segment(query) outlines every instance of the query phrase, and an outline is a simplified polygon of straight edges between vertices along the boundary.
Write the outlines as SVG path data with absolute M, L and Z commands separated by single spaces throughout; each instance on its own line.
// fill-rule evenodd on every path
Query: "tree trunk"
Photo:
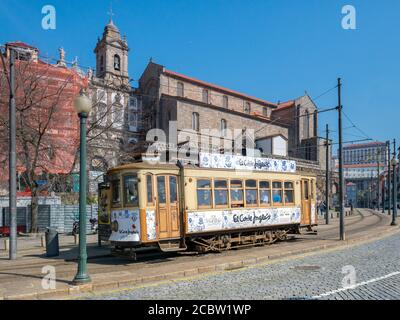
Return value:
M 38 202 L 39 192 L 37 187 L 33 187 L 31 191 L 32 195 L 31 202 L 31 214 L 32 218 L 31 225 L 31 233 L 35 233 L 34 234 L 38 233 L 38 207 L 39 209 Z

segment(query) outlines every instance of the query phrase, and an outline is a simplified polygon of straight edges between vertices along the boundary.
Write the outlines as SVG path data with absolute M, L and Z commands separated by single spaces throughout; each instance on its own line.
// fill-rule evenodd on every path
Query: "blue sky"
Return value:
M 300 0 L 296 1 L 290 0 L 158 0 L 70 1 L 52 0 L 43 1 L 29 0 L 0 0 L 0 44 L 9 41 L 20 40 L 39 47 L 42 54 L 58 58 L 58 47 L 64 47 L 69 62 L 77 55 L 81 66 L 95 66 L 94 49 L 96 42 L 109 18 L 107 14 L 112 1 L 115 23 L 122 33 L 126 33 L 131 52 L 129 58 L 131 78 L 139 78 L 150 58 L 172 70 L 274 102 L 288 100 L 302 95 L 306 90 L 313 98 L 335 86 L 339 75 L 343 80 L 343 101 L 344 111 L 359 128 L 375 141 L 399 138 L 400 100 L 398 96 L 400 85 L 400 1 L 396 0 Z M 342 6 L 352 4 L 357 9 L 357 30 L 345 30 L 341 28 Z M 57 14 L 57 30 L 45 30 L 41 29 L 42 7 L 47 4 L 55 6 Z M 325 125 L 327 122 L 333 130 L 337 130 L 337 113 L 320 114 L 320 135 L 324 135 Z M 337 106 L 337 96 L 334 90 L 316 100 L 317 105 L 321 108 Z M 359 139 L 366 136 L 355 128 L 344 130 L 345 141 Z M 345 117 L 344 128 L 352 127 Z M 335 131 L 332 138 L 338 139 Z

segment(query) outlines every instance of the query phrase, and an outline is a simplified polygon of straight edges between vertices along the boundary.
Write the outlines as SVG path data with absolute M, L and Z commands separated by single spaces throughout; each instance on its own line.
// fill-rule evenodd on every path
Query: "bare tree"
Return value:
M 74 70 L 55 66 L 36 59 L 17 56 L 15 68 L 16 116 L 17 127 L 16 131 L 17 145 L 17 164 L 21 179 L 31 192 L 32 233 L 36 233 L 38 229 L 38 198 L 41 192 L 49 188 L 54 181 L 50 176 L 66 174 L 71 170 L 78 143 L 78 121 L 73 108 L 73 100 L 85 83 L 85 79 Z M 0 141 L 3 150 L 7 150 L 8 136 L 8 112 L 9 80 L 8 57 L 1 54 L 1 67 L 0 85 L 2 89 L 0 95 Z M 7 168 L 7 156 L 3 154 L 1 160 L 3 168 Z

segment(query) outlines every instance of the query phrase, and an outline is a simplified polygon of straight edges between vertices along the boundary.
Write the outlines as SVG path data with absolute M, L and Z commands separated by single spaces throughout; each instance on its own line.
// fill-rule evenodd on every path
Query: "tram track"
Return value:
M 359 212 L 361 216 L 361 219 L 356 222 L 352 222 L 345 224 L 345 228 L 346 232 L 351 231 L 351 232 L 356 234 L 364 231 L 371 228 L 372 227 L 382 225 L 383 217 L 372 210 L 367 209 L 368 212 L 372 215 L 367 217 L 360 211 Z M 328 228 L 323 231 L 323 237 L 329 238 L 330 237 L 335 235 L 338 231 L 338 226 L 334 226 L 329 228 Z M 374 221 L 374 222 L 359 226 L 358 225 L 367 219 L 372 217 L 378 219 Z

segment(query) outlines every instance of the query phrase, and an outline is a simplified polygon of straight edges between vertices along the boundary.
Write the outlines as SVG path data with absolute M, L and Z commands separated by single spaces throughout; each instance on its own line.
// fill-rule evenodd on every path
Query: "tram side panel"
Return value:
M 299 178 L 293 175 L 286 179 L 294 182 L 294 195 L 295 199 L 294 203 L 289 206 L 282 206 L 235 208 L 218 208 L 214 205 L 210 208 L 198 208 L 196 180 L 202 178 L 201 176 L 185 178 L 185 197 L 186 201 L 185 206 L 185 232 L 187 237 L 205 235 L 237 232 L 258 229 L 290 229 L 301 224 L 301 203 L 300 190 L 296 183 Z M 267 180 L 267 175 L 264 179 Z

